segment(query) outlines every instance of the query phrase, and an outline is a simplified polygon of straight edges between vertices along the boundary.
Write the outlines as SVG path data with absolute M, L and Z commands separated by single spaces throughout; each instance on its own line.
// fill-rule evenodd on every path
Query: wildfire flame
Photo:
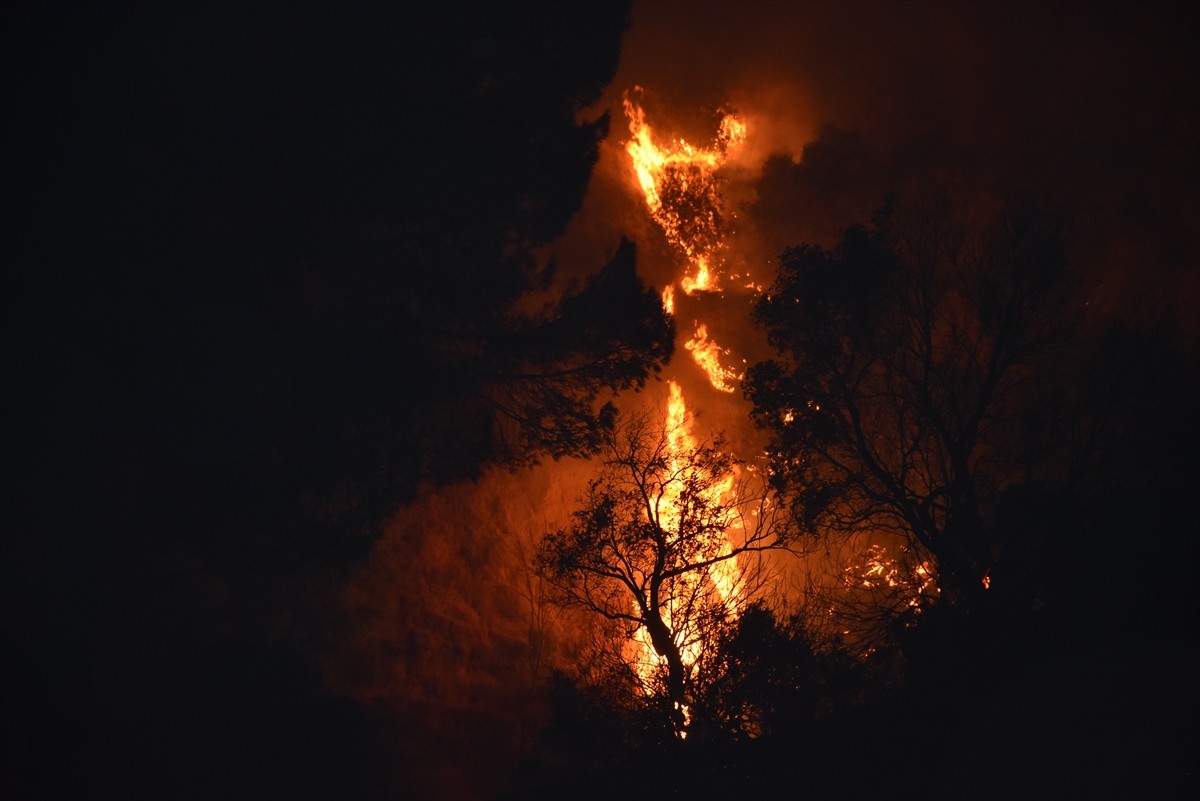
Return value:
M 697 293 L 721 293 L 722 279 L 759 294 L 764 289 L 750 277 L 728 271 L 724 259 L 728 231 L 720 172 L 749 136 L 747 126 L 732 113 L 722 117 L 713 144 L 701 148 L 681 138 L 664 137 L 654 130 L 638 100 L 641 89 L 636 87 L 623 103 L 631 137 L 624 147 L 631 161 L 633 175 L 648 212 L 678 256 L 682 268 L 676 280 L 665 287 L 661 296 L 666 313 L 676 315 L 679 289 L 688 297 Z M 933 563 L 905 550 L 895 554 L 880 544 L 870 544 L 832 574 L 841 606 L 828 609 L 841 634 L 849 636 L 859 605 L 877 608 L 881 603 L 893 612 L 920 615 L 940 594 Z M 731 354 L 714 339 L 706 323 L 694 319 L 692 336 L 682 344 L 716 391 L 733 394 L 745 375 L 721 362 Z M 679 454 L 696 445 L 681 388 L 672 380 L 665 414 L 671 454 Z M 641 626 L 627 645 L 645 691 L 652 691 L 652 679 L 666 662 L 653 648 L 648 632 Z M 735 597 L 743 577 L 735 558 L 715 565 L 712 575 L 697 580 L 710 581 L 723 602 Z M 701 656 L 699 640 L 690 631 L 677 632 L 685 665 L 691 670 Z M 679 522 L 676 499 L 669 499 L 661 521 L 666 530 Z M 714 501 L 734 490 L 733 475 L 715 491 Z M 794 422 L 798 411 L 788 408 L 781 416 L 785 424 Z M 682 467 L 677 457 L 670 460 L 665 470 L 677 471 Z M 731 547 L 730 532 L 724 532 L 724 547 Z M 990 587 L 990 575 L 982 578 L 984 588 Z M 821 407 L 812 401 L 809 408 L 815 412 Z
M 878 544 L 871 544 L 863 554 L 860 562 L 847 566 L 844 570 L 844 581 L 847 587 L 860 587 L 869 591 L 880 590 L 894 597 L 894 606 L 911 610 L 919 614 L 928 601 L 939 594 L 932 563 L 926 559 L 908 566 L 888 554 L 887 549 Z
M 685 275 L 680 281 L 680 285 L 686 295 L 690 295 L 697 291 L 715 291 L 719 288 L 715 278 L 709 270 L 708 259 L 704 256 L 696 256 L 695 261 L 695 278 Z
M 680 454 L 698 446 L 691 429 L 691 422 L 680 384 L 670 380 L 669 385 L 670 394 L 666 414 L 670 451 L 666 474 L 679 474 L 684 468 Z M 732 595 L 740 577 L 740 572 L 735 558 L 715 564 L 712 579 L 718 590 L 722 601 L 728 600 Z M 734 490 L 734 474 L 725 476 L 707 492 L 707 499 L 714 503 L 731 496 Z M 680 516 L 678 509 L 678 493 L 668 497 L 667 511 L 663 520 L 671 526 L 678 525 Z
M 662 294 L 662 299 L 664 308 L 667 314 L 674 316 L 674 285 L 668 285 L 664 290 Z
M 906 600 L 909 606 L 918 606 L 920 597 L 929 591 L 934 584 L 929 561 L 922 561 L 913 568 L 910 575 L 905 575 L 896 559 L 889 557 L 883 547 L 876 543 L 868 547 L 864 567 L 857 576 L 857 581 L 865 588 L 886 587 L 892 589 L 903 588 L 911 592 L 911 596 Z M 847 573 L 851 573 L 854 568 L 847 568 Z
M 662 475 L 679 475 L 686 470 L 683 454 L 697 446 L 697 441 L 691 429 L 691 421 L 681 387 L 675 381 L 668 381 L 669 396 L 665 412 L 668 457 Z M 654 650 L 649 633 L 645 627 L 638 627 L 630 644 L 632 649 L 631 660 L 646 692 L 652 691 L 652 678 L 656 670 L 665 664 L 665 659 Z M 707 576 L 683 577 L 696 582 L 707 580 L 711 582 L 720 600 L 726 602 L 732 600 L 742 577 L 736 559 L 728 559 L 715 564 Z M 667 531 L 679 526 L 681 515 L 679 501 L 681 486 L 677 480 L 666 487 L 659 522 Z M 681 655 L 686 666 L 690 669 L 701 656 L 701 643 L 694 633 L 686 630 L 677 632 L 682 644 Z M 735 477 L 731 474 L 724 477 L 706 493 L 709 501 L 716 502 L 733 495 Z M 672 610 L 668 609 L 665 622 L 674 628 L 671 618 Z M 682 594 L 688 596 L 697 585 L 692 585 Z
M 709 339 L 706 325 L 698 324 L 693 337 L 686 342 L 684 346 L 692 355 L 697 364 L 706 372 L 713 387 L 721 392 L 732 393 L 736 391 L 735 383 L 742 379 L 742 374 L 723 366 L 720 361 L 720 356 L 729 353 L 728 349 L 723 349 L 713 340 Z
M 747 126 L 732 114 L 726 114 L 720 122 L 715 146 L 701 149 L 680 138 L 666 144 L 657 144 L 653 130 L 646 120 L 644 109 L 627 94 L 623 102 L 631 136 L 626 148 L 631 159 L 635 175 L 651 216 L 663 231 L 667 240 L 688 262 L 688 271 L 679 281 L 679 286 L 687 296 L 699 291 L 712 292 L 720 290 L 715 262 L 724 246 L 722 203 L 717 172 L 726 162 L 728 155 L 746 140 Z M 728 352 L 708 338 L 706 330 L 685 345 L 715 388 L 723 392 L 735 392 L 732 381 L 740 380 L 741 375 L 720 365 L 719 355 Z M 663 293 L 664 308 L 673 316 L 675 309 L 673 283 Z
M 697 147 L 683 139 L 666 140 L 657 136 L 647 121 L 644 109 L 627 94 L 623 102 L 631 136 L 626 146 L 636 181 L 649 213 L 685 266 L 678 280 L 667 285 L 662 294 L 664 310 L 676 315 L 676 287 L 689 296 L 697 292 L 720 292 L 719 272 L 726 232 L 718 172 L 730 156 L 747 138 L 747 126 L 730 113 L 720 121 L 715 142 L 708 148 Z M 679 475 L 687 471 L 683 455 L 697 446 L 682 388 L 671 380 L 665 413 L 668 453 L 663 475 Z M 743 375 L 722 365 L 720 358 L 730 353 L 709 335 L 708 326 L 695 321 L 694 335 L 684 344 L 713 387 L 723 393 L 734 393 Z M 681 577 L 694 583 L 683 588 L 682 597 L 694 597 L 697 591 L 710 592 L 723 604 L 737 604 L 743 577 L 736 558 L 715 563 L 705 573 Z M 640 626 L 626 647 L 645 692 L 653 692 L 653 678 L 665 664 L 665 658 L 656 653 L 647 630 Z M 679 617 L 684 610 L 667 609 L 665 622 L 674 630 L 686 669 L 693 670 L 701 657 L 702 639 Z M 668 532 L 680 524 L 679 482 L 668 488 L 659 522 Z M 708 491 L 712 502 L 728 501 L 734 496 L 735 476 L 730 474 Z M 712 535 L 722 541 L 709 543 L 727 553 L 733 548 L 729 531 Z M 690 711 L 680 709 L 686 721 Z
M 644 109 L 627 95 L 623 103 L 631 134 L 626 149 L 631 158 L 638 182 L 652 216 L 662 228 L 669 242 L 680 250 L 693 262 L 718 251 L 721 246 L 721 202 L 715 173 L 725 163 L 727 154 L 746 139 L 746 125 L 727 113 L 720 123 L 716 146 L 710 149 L 697 148 L 681 138 L 662 146 L 656 144 L 653 129 L 646 121 Z

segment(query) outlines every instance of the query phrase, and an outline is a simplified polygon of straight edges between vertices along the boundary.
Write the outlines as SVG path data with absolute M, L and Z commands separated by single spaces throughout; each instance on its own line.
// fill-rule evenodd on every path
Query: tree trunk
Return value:
M 667 626 L 659 617 L 655 616 L 646 623 L 655 651 L 667 660 L 668 672 L 668 688 L 669 698 L 672 703 L 672 718 L 677 736 L 686 730 L 686 717 L 683 710 L 686 705 L 685 678 L 685 667 L 682 660 L 682 656 Z

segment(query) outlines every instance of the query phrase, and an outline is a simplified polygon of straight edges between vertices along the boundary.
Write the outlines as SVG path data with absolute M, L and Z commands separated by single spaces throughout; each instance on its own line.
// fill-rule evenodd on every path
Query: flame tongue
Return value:
M 656 144 L 653 128 L 646 122 L 644 109 L 627 95 L 624 100 L 624 110 L 629 122 L 631 138 L 626 147 L 631 158 L 638 183 L 652 217 L 662 229 L 669 243 L 686 257 L 692 272 L 679 283 L 685 293 L 717 289 L 717 281 L 709 262 L 722 248 L 722 206 L 716 173 L 725 162 L 729 152 L 739 146 L 746 137 L 746 125 L 728 113 L 721 121 L 715 146 L 711 149 L 697 148 L 682 138 L 665 145 Z
M 685 294 L 691 295 L 696 291 L 714 291 L 718 289 L 715 277 L 710 272 L 707 258 L 699 255 L 695 260 L 695 277 L 685 275 L 679 283 Z
M 716 261 L 724 247 L 722 205 L 716 173 L 725 162 L 728 154 L 746 139 L 747 126 L 731 114 L 725 115 L 719 126 L 715 146 L 709 149 L 697 148 L 681 138 L 665 145 L 656 143 L 653 129 L 646 121 L 644 109 L 626 94 L 624 107 L 632 137 L 625 148 L 631 158 L 637 180 L 651 216 L 663 231 L 668 242 L 686 259 L 688 270 L 678 283 L 684 294 L 719 290 Z M 733 393 L 742 375 L 721 365 L 720 356 L 729 352 L 709 337 L 706 325 L 699 325 L 694 336 L 685 345 L 714 388 L 722 392 Z M 664 307 L 670 315 L 675 313 L 674 283 L 663 292 Z
M 721 392 L 732 393 L 736 391 L 736 383 L 742 379 L 742 374 L 723 366 L 720 361 L 721 356 L 729 353 L 728 349 L 723 349 L 714 341 L 709 339 L 706 325 L 698 324 L 693 337 L 686 342 L 684 346 L 692 355 L 697 364 L 706 372 L 713 387 Z
M 691 421 L 681 387 L 675 381 L 669 381 L 669 397 L 665 414 L 667 441 L 667 457 L 662 476 L 679 476 L 687 471 L 684 454 L 699 444 L 691 430 Z M 713 565 L 711 572 L 705 575 L 686 574 L 682 580 L 695 582 L 678 595 L 691 598 L 702 581 L 710 581 L 721 603 L 733 602 L 742 575 L 736 559 L 729 559 Z M 639 627 L 629 645 L 633 650 L 632 659 L 645 690 L 651 692 L 653 674 L 666 660 L 655 651 L 647 628 Z M 672 609 L 668 608 L 665 622 L 674 630 L 677 641 L 681 643 L 683 661 L 690 670 L 700 657 L 702 644 L 696 632 L 688 630 L 672 619 Z M 675 479 L 666 489 L 660 523 L 667 532 L 677 529 L 680 524 L 680 483 Z M 731 473 L 706 492 L 710 501 L 716 502 L 732 494 L 735 480 Z

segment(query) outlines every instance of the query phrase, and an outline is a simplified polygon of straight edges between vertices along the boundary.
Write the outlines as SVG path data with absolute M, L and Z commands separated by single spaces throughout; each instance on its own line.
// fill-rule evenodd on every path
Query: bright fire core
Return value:
M 681 138 L 660 137 L 647 121 L 646 112 L 636 99 L 640 88 L 624 98 L 624 111 L 629 123 L 630 138 L 626 146 L 637 188 L 651 216 L 678 257 L 681 268 L 680 278 L 666 286 L 662 294 L 665 311 L 675 316 L 678 310 L 677 290 L 688 296 L 698 293 L 721 294 L 720 276 L 727 250 L 728 215 L 723 205 L 719 172 L 748 138 L 748 127 L 733 114 L 726 114 L 720 121 L 714 144 L 700 148 Z M 903 567 L 885 556 L 881 546 L 871 545 L 857 562 L 845 568 L 842 579 L 848 591 L 893 594 L 896 606 L 917 612 L 938 591 L 929 563 Z M 744 374 L 723 364 L 731 355 L 729 349 L 721 346 L 705 321 L 692 320 L 690 336 L 682 345 L 717 392 L 735 394 Z M 670 449 L 676 453 L 695 445 L 680 384 L 671 381 L 665 424 L 671 435 Z M 654 650 L 647 630 L 640 628 L 628 646 L 646 691 L 650 691 L 652 676 L 665 662 Z M 722 603 L 729 603 L 742 579 L 736 559 L 721 563 L 709 579 Z M 677 632 L 685 664 L 691 669 L 699 658 L 699 640 L 693 632 Z M 660 523 L 668 527 L 673 523 L 669 508 Z M 720 492 L 732 490 L 733 476 Z M 762 291 L 752 284 L 747 288 Z
M 662 509 L 658 522 L 668 532 L 680 526 L 681 512 L 679 506 L 682 487 L 681 477 L 688 473 L 682 455 L 698 446 L 691 428 L 691 422 L 681 388 L 675 381 L 669 381 L 669 400 L 665 411 L 665 429 L 667 437 L 667 462 L 661 470 L 665 481 Z M 665 659 L 655 651 L 646 627 L 639 627 L 630 643 L 632 662 L 647 693 L 652 692 L 654 672 L 665 664 Z M 689 580 L 699 582 L 708 581 L 722 604 L 734 603 L 742 576 L 736 559 L 728 559 L 713 565 L 710 573 L 698 574 Z M 697 632 L 690 630 L 679 620 L 672 620 L 672 610 L 668 608 L 666 622 L 675 632 L 685 666 L 691 669 L 700 657 L 701 640 Z M 707 492 L 708 500 L 715 503 L 728 498 L 734 493 L 734 474 L 728 474 Z M 693 596 L 699 584 L 691 584 L 680 596 Z
M 652 218 L 662 230 L 667 241 L 685 261 L 687 268 L 678 285 L 685 294 L 720 291 L 718 271 L 725 246 L 725 219 L 718 174 L 730 154 L 743 144 L 748 134 L 746 125 L 732 114 L 726 114 L 720 122 L 715 144 L 710 148 L 695 147 L 681 137 L 665 144 L 656 141 L 655 132 L 647 122 L 644 109 L 627 95 L 623 103 L 631 137 L 626 147 L 639 188 Z M 728 353 L 709 337 L 707 327 L 696 322 L 695 334 L 685 345 L 714 388 L 727 393 L 734 392 L 743 375 L 721 364 L 720 357 Z M 671 314 L 675 313 L 674 284 L 668 284 L 663 293 L 664 308 Z
M 623 104 L 632 135 L 626 147 L 639 188 L 651 216 L 686 268 L 677 285 L 685 294 L 719 291 L 717 270 L 725 244 L 724 218 L 717 174 L 730 152 L 741 145 L 747 134 L 746 125 L 729 113 L 721 120 L 715 145 L 709 149 L 696 147 L 681 138 L 665 144 L 658 142 L 641 106 L 627 95 Z M 695 320 L 694 334 L 684 345 L 716 390 L 733 394 L 743 375 L 722 365 L 721 357 L 729 353 L 710 337 L 707 326 Z M 680 384 L 671 381 L 665 420 L 670 452 L 677 455 L 697 446 Z M 640 627 L 630 644 L 632 660 L 647 692 L 651 690 L 651 678 L 664 661 L 654 650 L 648 632 Z M 710 575 L 696 579 L 709 582 L 722 604 L 731 602 L 742 577 L 736 560 L 730 559 L 716 564 Z M 699 658 L 700 638 L 682 626 L 676 634 L 685 664 L 691 669 Z M 669 497 L 660 525 L 668 528 L 679 523 L 679 512 Z M 666 312 L 675 315 L 675 283 L 670 283 L 662 293 Z M 733 491 L 734 477 L 730 475 L 714 489 L 714 501 Z M 675 463 L 666 466 L 665 474 L 678 473 L 682 465 Z

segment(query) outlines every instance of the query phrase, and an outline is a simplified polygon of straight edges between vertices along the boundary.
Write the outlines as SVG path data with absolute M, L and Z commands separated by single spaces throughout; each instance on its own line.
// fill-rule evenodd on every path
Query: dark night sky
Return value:
M 651 227 L 629 181 L 620 97 L 637 84 L 667 129 L 699 140 L 717 108 L 735 107 L 755 133 L 728 182 L 739 209 L 732 255 L 761 281 L 784 245 L 833 242 L 844 225 L 865 219 L 890 190 L 908 197 L 931 185 L 982 206 L 1014 194 L 1034 197 L 1061 216 L 1097 329 L 1116 319 L 1167 333 L 1194 362 L 1200 330 L 1200 60 L 1194 15 L 1183 4 L 703 3 L 636 3 L 626 34 L 611 7 L 580 7 L 560 19 L 531 5 L 493 8 L 372 5 L 7 4 L 3 12 L 4 479 L 3 630 L 11 669 L 4 693 L 5 784 L 18 797 L 487 797 L 508 788 L 538 700 L 522 672 L 521 544 L 564 512 L 585 471 L 570 460 L 518 474 L 485 467 L 479 485 L 452 484 L 480 474 L 481 447 L 453 427 L 425 428 L 461 380 L 422 351 L 429 329 L 483 318 L 508 286 L 478 259 L 506 229 L 522 226 L 540 257 L 555 252 L 564 281 L 596 272 L 626 235 L 640 244 L 639 275 L 656 288 L 677 279 L 679 268 Z M 399 437 L 388 477 L 394 486 L 383 536 L 335 517 L 337 480 L 378 456 L 338 437 L 378 424 Z M 571 125 L 611 113 L 590 184 Z

